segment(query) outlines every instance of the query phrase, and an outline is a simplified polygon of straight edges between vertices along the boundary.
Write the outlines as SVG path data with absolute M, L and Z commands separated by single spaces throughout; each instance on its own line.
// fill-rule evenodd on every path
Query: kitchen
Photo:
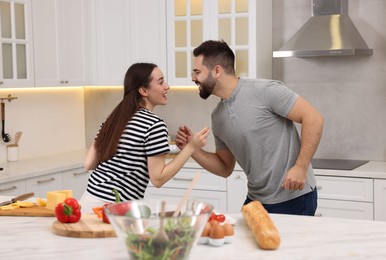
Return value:
M 274 0 L 272 4 L 272 13 L 267 13 L 271 20 L 267 19 L 262 27 L 268 37 L 260 44 L 268 44 L 261 60 L 260 70 L 255 75 L 259 77 L 271 77 L 282 81 L 306 98 L 320 110 L 326 119 L 322 141 L 315 157 L 321 158 L 367 160 L 381 162 L 386 160 L 386 132 L 381 130 L 386 127 L 386 118 L 383 114 L 386 109 L 386 89 L 384 83 L 384 60 L 386 53 L 385 41 L 386 33 L 383 27 L 386 8 L 382 0 L 361 1 L 357 0 L 349 0 L 349 15 L 368 45 L 374 50 L 373 55 L 338 57 L 294 58 L 272 59 L 272 50 L 277 50 L 310 18 L 311 1 L 297 0 L 286 1 Z M 119 44 L 125 34 L 108 32 L 108 24 L 105 24 L 107 38 L 103 41 L 100 34 L 94 35 L 92 29 L 90 33 L 93 40 L 90 48 L 84 48 L 86 52 L 85 80 L 81 87 L 40 88 L 38 83 L 32 88 L 8 88 L 0 90 L 1 98 L 11 94 L 19 98 L 6 103 L 6 130 L 14 138 L 16 131 L 23 130 L 23 136 L 20 142 L 19 161 L 12 164 L 20 164 L 25 159 L 69 152 L 86 148 L 94 136 L 101 121 L 121 97 L 120 85 L 123 77 L 121 72 L 111 65 L 115 63 L 127 68 L 122 52 L 105 53 L 96 51 L 99 47 L 95 43 L 101 41 L 105 44 L 112 42 Z M 210 123 L 210 112 L 217 100 L 213 98 L 203 102 L 198 96 L 196 88 L 181 89 L 180 87 L 170 91 L 168 105 L 155 111 L 166 120 L 170 133 L 174 134 L 179 124 L 186 123 L 196 130 Z M 149 17 L 136 15 L 131 6 L 122 5 L 123 1 L 116 1 L 116 6 L 99 1 L 99 5 L 86 8 L 88 1 L 78 1 L 84 4 L 83 8 L 90 19 L 104 11 L 109 15 L 109 11 L 130 12 L 140 22 L 136 24 L 146 24 L 147 31 L 146 35 L 136 32 L 142 41 L 136 42 L 128 55 L 132 55 L 131 61 L 138 59 L 140 55 L 157 60 L 161 68 L 167 68 L 166 57 L 166 23 L 150 23 Z M 152 13 L 152 19 L 163 21 L 162 11 L 166 11 L 162 1 L 132 1 L 139 9 L 138 13 Z M 0 161 L 6 163 L 6 144 L 1 143 Z M 154 37 L 161 39 L 161 43 L 155 49 L 146 45 L 150 41 L 154 41 Z M 213 139 L 210 139 L 207 149 L 213 149 Z M 117 22 L 125 21 L 121 17 L 115 14 Z M 272 21 L 272 32 L 266 30 Z M 107 37 L 120 37 L 114 41 Z M 110 12 L 110 20 L 114 16 Z M 160 29 L 153 25 L 158 24 Z

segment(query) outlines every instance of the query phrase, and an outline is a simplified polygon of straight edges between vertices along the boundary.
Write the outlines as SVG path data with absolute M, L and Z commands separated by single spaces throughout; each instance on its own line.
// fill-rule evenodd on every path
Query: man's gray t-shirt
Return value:
M 248 197 L 252 200 L 258 200 L 264 204 L 272 204 L 284 202 L 310 192 L 314 188 L 316 183 L 312 167 L 310 166 L 307 173 L 307 183 L 302 191 L 286 190 L 282 187 L 285 174 L 295 163 L 300 150 L 300 138 L 294 123 L 286 117 L 299 96 L 279 81 L 255 79 L 239 79 L 237 86 L 229 99 L 220 101 L 212 113 L 212 127 L 217 151 L 227 147 L 235 157 L 238 163 L 247 175 L 248 183 Z

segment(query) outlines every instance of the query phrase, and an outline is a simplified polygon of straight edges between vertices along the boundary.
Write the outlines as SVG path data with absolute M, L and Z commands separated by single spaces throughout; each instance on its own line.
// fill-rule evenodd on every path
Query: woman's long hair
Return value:
M 135 63 L 127 70 L 124 81 L 124 95 L 123 100 L 119 103 L 106 120 L 102 126 L 95 140 L 95 145 L 100 161 L 106 161 L 112 158 L 116 153 L 119 141 L 128 122 L 137 111 L 140 108 L 145 106 L 144 100 L 139 92 L 140 87 L 148 88 L 149 85 L 152 79 L 151 74 L 157 65 L 150 63 Z

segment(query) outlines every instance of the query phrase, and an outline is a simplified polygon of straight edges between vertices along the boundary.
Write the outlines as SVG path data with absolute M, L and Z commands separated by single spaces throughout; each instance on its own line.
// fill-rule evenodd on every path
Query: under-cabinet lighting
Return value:
M 78 89 L 78 90 L 83 88 L 83 86 L 69 86 L 65 87 L 33 87 L 27 88 L 29 87 L 21 88 L 2 88 L 1 87 L 0 92 L 4 92 L 4 91 L 8 92 L 12 91 L 13 92 L 21 91 L 25 92 L 27 91 L 31 92 L 40 91 L 38 92 L 45 91 L 68 91 L 76 89 Z
M 194 85 L 192 86 L 170 86 L 170 89 L 173 90 L 198 90 L 198 86 L 194 86 Z

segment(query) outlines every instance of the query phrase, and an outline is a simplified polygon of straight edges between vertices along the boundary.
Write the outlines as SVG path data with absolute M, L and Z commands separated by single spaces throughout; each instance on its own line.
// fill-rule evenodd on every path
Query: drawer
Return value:
M 315 216 L 322 217 L 329 217 L 350 219 L 354 219 L 373 220 L 374 216 L 373 209 L 373 203 L 366 202 L 362 202 L 344 201 L 338 200 L 318 199 L 318 206 L 316 211 Z
M 73 197 L 79 200 L 83 194 L 87 187 L 88 178 L 90 174 L 90 172 L 85 170 L 84 168 L 79 168 L 72 170 L 66 171 L 62 173 L 63 183 L 62 189 L 68 190 L 72 190 L 73 192 Z
M 320 176 L 316 176 L 318 195 L 319 198 L 328 199 L 332 199 L 352 201 L 373 202 L 373 179 L 360 178 L 342 177 Z
M 60 173 L 52 173 L 54 174 L 49 174 L 36 177 L 34 177 L 26 179 L 26 190 L 29 192 L 34 192 L 36 197 L 41 197 L 45 198 L 46 196 L 46 192 L 55 190 L 59 190 L 62 189 L 62 174 Z
M 7 196 L 16 196 L 25 193 L 25 179 L 17 181 L 9 182 L 8 182 L 0 184 L 0 195 Z
M 226 179 L 215 175 L 208 172 L 202 169 L 188 168 L 182 168 L 177 175 L 173 177 L 173 178 L 163 185 L 163 187 L 172 188 L 179 188 L 186 189 L 189 185 L 198 171 L 202 173 L 194 188 L 196 190 L 224 191 L 226 191 Z

